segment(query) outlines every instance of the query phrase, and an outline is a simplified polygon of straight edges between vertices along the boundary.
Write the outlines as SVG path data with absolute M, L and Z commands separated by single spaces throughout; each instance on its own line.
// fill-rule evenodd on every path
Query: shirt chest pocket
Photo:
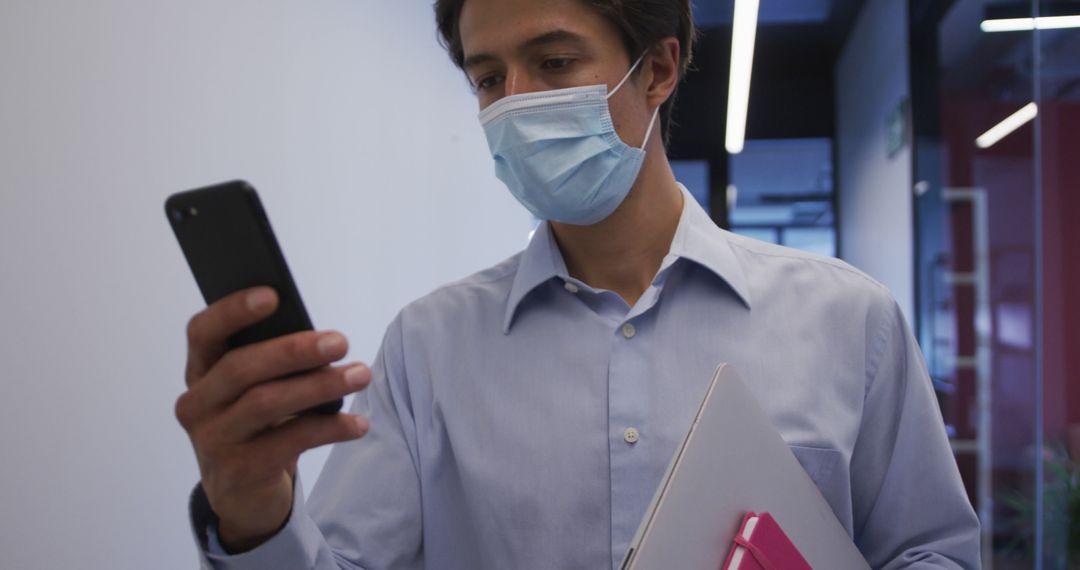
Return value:
M 850 498 L 849 483 L 847 479 L 847 469 L 843 462 L 843 454 L 838 450 L 829 448 L 789 445 L 789 447 L 803 468 L 821 492 L 842 524 L 850 535 L 852 531 L 851 527 Z
M 789 445 L 789 447 L 804 469 L 817 486 L 823 490 L 834 470 L 841 458 L 841 453 L 836 449 L 803 446 L 799 445 Z

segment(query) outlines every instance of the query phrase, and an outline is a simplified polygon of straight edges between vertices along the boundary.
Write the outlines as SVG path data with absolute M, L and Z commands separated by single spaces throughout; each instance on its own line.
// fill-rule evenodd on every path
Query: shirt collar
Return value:
M 747 281 L 741 266 L 731 247 L 725 231 L 716 226 L 709 216 L 685 187 L 680 184 L 684 199 L 684 205 L 670 249 L 661 266 L 662 273 L 680 259 L 687 259 L 709 270 L 725 282 L 749 309 L 751 303 Z M 508 297 L 504 321 L 504 333 L 508 333 L 518 307 L 524 298 L 538 286 L 555 277 L 569 279 L 565 263 L 547 222 L 541 222 L 523 253 Z

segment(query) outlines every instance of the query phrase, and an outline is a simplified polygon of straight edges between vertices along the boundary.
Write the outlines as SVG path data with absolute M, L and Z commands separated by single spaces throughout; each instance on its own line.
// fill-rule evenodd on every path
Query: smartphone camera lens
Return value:
M 177 208 L 172 208 L 170 211 L 170 216 L 174 222 L 179 223 L 183 221 L 185 217 L 184 212 Z

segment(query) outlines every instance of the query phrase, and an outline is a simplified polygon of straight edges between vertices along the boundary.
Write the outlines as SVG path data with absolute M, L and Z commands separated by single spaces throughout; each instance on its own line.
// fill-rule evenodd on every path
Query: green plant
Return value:
M 1070 457 L 1063 443 L 1045 445 L 1042 457 L 1045 475 L 1043 491 L 1043 534 L 1044 560 L 1051 564 L 1048 568 L 1080 568 L 1080 461 Z M 1005 523 L 1013 534 L 1013 538 L 999 552 L 1007 556 L 1019 554 L 1029 560 L 1034 558 L 1034 522 L 1036 515 L 1036 504 L 1031 492 L 1025 493 L 1017 489 L 1010 489 L 1001 493 L 998 499 L 1008 513 Z

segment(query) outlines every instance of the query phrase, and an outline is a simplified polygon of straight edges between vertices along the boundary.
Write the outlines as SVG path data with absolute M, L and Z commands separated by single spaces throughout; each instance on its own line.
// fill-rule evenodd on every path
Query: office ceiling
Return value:
M 1035 67 L 1032 63 L 1034 46 L 1031 32 L 984 33 L 978 25 L 990 8 L 1001 5 L 995 0 L 956 0 L 938 21 L 939 56 L 943 87 L 952 91 L 987 93 L 1002 101 L 1024 101 L 1033 97 Z M 1040 76 L 1042 97 L 1054 100 L 1080 101 L 1080 36 L 1074 29 L 1040 31 L 1037 40 L 1041 59 Z M 1076 2 L 1076 11 L 1080 11 L 1080 2 Z
M 748 119 L 747 134 L 748 139 L 829 138 L 834 133 L 833 74 L 836 61 L 865 0 L 761 0 L 751 93 L 751 106 L 754 110 Z M 695 56 L 695 66 L 683 87 L 677 107 L 677 128 L 673 139 L 675 153 L 690 158 L 708 158 L 723 148 L 722 134 L 724 126 L 732 15 L 735 0 L 695 0 L 695 18 L 702 30 Z
M 822 23 L 828 21 L 834 4 L 834 0 L 765 0 L 760 4 L 759 19 L 761 25 L 803 23 Z M 695 19 L 698 26 L 705 27 L 730 25 L 732 19 L 734 0 L 694 0 Z
M 824 26 L 830 28 L 836 34 L 838 40 L 843 40 L 864 0 L 761 0 L 759 7 L 759 22 L 761 26 L 796 25 Z M 734 8 L 734 0 L 694 0 L 695 23 L 702 28 L 730 27 Z
M 834 132 L 834 67 L 865 0 L 761 0 L 747 132 L 748 143 L 745 159 L 738 165 L 730 165 L 723 141 L 734 0 L 695 0 L 695 20 L 702 32 L 695 56 L 695 66 L 680 91 L 669 150 L 674 159 L 707 161 L 710 169 L 710 189 L 714 196 L 726 195 L 726 183 L 739 181 L 739 215 L 757 216 L 757 222 L 803 223 L 807 213 L 816 222 L 826 223 L 827 203 L 816 198 L 832 191 L 829 142 Z M 795 178 L 777 178 L 754 157 L 774 155 L 795 144 L 786 160 L 800 159 L 805 165 Z M 713 213 L 721 223 L 727 223 L 727 211 Z M 798 146 L 810 143 L 813 148 L 808 150 Z M 714 209 L 722 204 L 713 199 Z

